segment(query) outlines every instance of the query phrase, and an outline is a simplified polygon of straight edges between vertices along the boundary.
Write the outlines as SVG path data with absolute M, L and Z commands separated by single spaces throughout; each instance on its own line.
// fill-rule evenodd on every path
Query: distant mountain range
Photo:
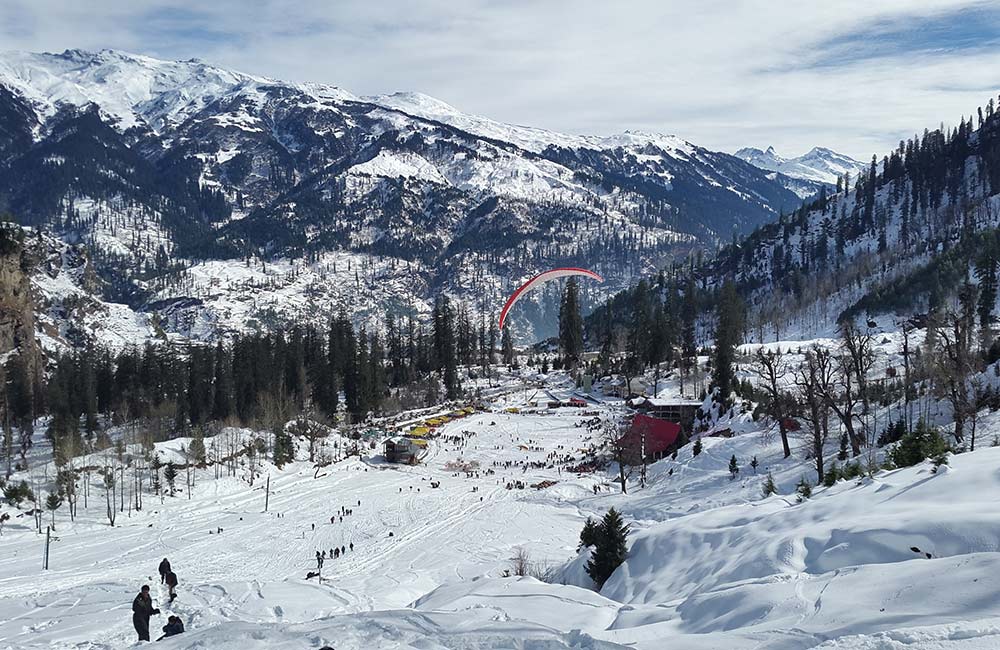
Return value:
M 765 151 L 750 147 L 739 149 L 734 155 L 759 168 L 780 173 L 791 178 L 830 185 L 835 185 L 838 178 L 850 173 L 851 178 L 856 178 L 861 173 L 868 171 L 868 164 L 859 161 L 826 148 L 816 147 L 799 157 L 785 158 L 777 154 L 772 146 Z
M 511 287 L 547 266 L 570 265 L 591 267 L 607 277 L 606 284 L 584 290 L 589 305 L 695 248 L 712 248 L 794 209 L 832 176 L 795 176 L 669 136 L 632 132 L 609 137 L 567 135 L 466 114 L 440 101 L 414 92 L 362 98 L 330 85 L 283 82 L 219 68 L 197 60 L 174 62 L 120 52 L 69 50 L 58 54 L 10 52 L 0 55 L 0 208 L 21 224 L 82 248 L 102 299 L 128 304 L 138 323 L 154 323 L 158 334 L 211 339 L 231 331 L 275 328 L 303 320 L 323 321 L 342 306 L 363 321 L 384 322 L 385 313 L 426 315 L 432 295 L 444 290 L 490 316 Z M 556 305 L 554 288 L 525 303 L 512 322 L 524 338 L 550 334 Z

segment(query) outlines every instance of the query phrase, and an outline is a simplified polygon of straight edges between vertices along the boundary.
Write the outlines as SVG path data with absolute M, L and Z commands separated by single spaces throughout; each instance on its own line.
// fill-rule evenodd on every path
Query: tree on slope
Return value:
M 515 357 L 513 341 L 509 327 L 505 326 L 502 331 L 501 340 L 501 352 L 503 363 L 509 367 L 513 365 Z
M 803 406 L 803 418 L 809 426 L 804 435 L 808 438 L 817 475 L 817 482 L 822 482 L 825 473 L 824 466 L 825 449 L 828 436 L 828 407 L 821 388 L 829 383 L 832 366 L 828 355 L 812 350 L 806 352 L 804 361 L 794 372 L 794 382 L 799 391 Z
M 563 293 L 561 302 L 559 306 L 559 346 L 563 352 L 564 365 L 573 369 L 580 360 L 580 356 L 583 352 L 583 318 L 580 314 L 580 290 L 575 278 L 570 278 L 566 283 L 566 289 Z
M 596 546 L 599 540 L 600 532 L 600 525 L 588 516 L 581 531 L 578 549 L 579 550 L 585 547 Z
M 950 312 L 945 315 L 946 325 L 938 330 L 935 371 L 938 391 L 950 404 L 953 412 L 955 441 L 961 443 L 964 439 L 965 425 L 974 409 L 974 402 L 970 394 L 969 376 L 978 369 L 978 358 L 973 349 L 973 331 L 975 324 L 975 309 L 978 296 L 976 287 L 968 282 L 959 290 L 959 299 L 960 307 L 957 313 Z
M 680 363 L 681 375 L 681 391 L 683 395 L 683 377 L 690 373 L 697 361 L 696 323 L 697 315 L 697 305 L 696 286 L 693 278 L 689 278 L 684 294 L 681 310 L 681 359 Z
M 614 572 L 627 558 L 627 537 L 629 533 L 629 526 L 625 524 L 617 510 L 611 508 L 603 518 L 599 526 L 597 542 L 586 569 L 588 574 L 592 578 L 600 589 Z
M 758 378 L 757 388 L 765 394 L 764 405 L 768 415 L 775 421 L 778 426 L 782 444 L 784 457 L 788 458 L 791 454 L 786 425 L 787 416 L 785 407 L 787 403 L 784 392 L 781 387 L 781 382 L 787 371 L 787 365 L 783 352 L 779 349 L 767 352 L 764 348 L 759 348 L 750 367 L 751 372 Z
M 736 291 L 735 284 L 728 280 L 722 288 L 717 310 L 717 324 L 715 342 L 715 353 L 713 370 L 712 385 L 719 389 L 719 401 L 726 409 L 729 405 L 729 396 L 736 387 L 734 364 L 736 346 L 740 343 L 743 334 L 744 322 L 744 306 Z

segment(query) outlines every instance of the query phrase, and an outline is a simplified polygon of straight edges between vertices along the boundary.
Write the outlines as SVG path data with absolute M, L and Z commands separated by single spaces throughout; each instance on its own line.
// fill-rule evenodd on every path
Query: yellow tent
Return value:
M 423 436 L 427 435 L 430 431 L 427 427 L 422 426 L 418 426 L 410 429 L 409 435 L 414 436 Z

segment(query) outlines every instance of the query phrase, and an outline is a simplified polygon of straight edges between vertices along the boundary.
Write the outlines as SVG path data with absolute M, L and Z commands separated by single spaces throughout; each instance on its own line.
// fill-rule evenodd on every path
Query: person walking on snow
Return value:
M 171 571 L 171 566 L 167 558 L 164 558 L 159 565 L 158 570 L 161 577 L 161 584 L 165 583 L 165 577 L 167 573 Z
M 139 593 L 133 601 L 132 606 L 133 615 L 132 618 L 134 627 L 140 641 L 149 641 L 149 620 L 151 616 L 160 614 L 160 610 L 153 607 L 149 585 L 143 585 Z
M 168 588 L 168 592 L 170 597 L 169 600 L 172 603 L 176 597 L 176 591 L 175 591 L 178 581 L 176 574 L 172 571 L 168 571 L 165 577 L 165 582 Z

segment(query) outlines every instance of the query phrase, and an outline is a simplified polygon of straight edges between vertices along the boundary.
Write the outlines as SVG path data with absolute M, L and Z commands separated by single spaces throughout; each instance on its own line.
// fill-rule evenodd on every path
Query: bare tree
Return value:
M 852 321 L 846 321 L 841 325 L 842 348 L 851 362 L 844 368 L 853 373 L 857 393 L 861 400 L 862 416 L 867 416 L 870 409 L 870 396 L 868 386 L 868 378 L 875 361 L 875 357 L 873 349 L 874 337 L 870 329 L 862 330 L 854 325 Z
M 939 392 L 952 406 L 954 420 L 954 435 L 956 442 L 963 442 L 965 424 L 975 406 L 974 400 L 970 399 L 968 378 L 976 370 L 972 342 L 972 332 L 975 320 L 976 288 L 968 283 L 960 291 L 960 309 L 958 313 L 950 312 L 944 314 L 945 326 L 939 328 L 936 341 L 937 353 L 935 357 L 935 375 Z
M 863 431 L 859 431 L 855 423 L 861 398 L 855 383 L 856 376 L 851 355 L 842 353 L 833 358 L 828 350 L 814 346 L 811 353 L 816 357 L 816 361 L 826 370 L 818 375 L 820 382 L 818 388 L 825 404 L 836 414 L 848 436 L 852 450 L 852 457 L 860 455 L 862 446 L 867 442 Z
M 519 577 L 533 577 L 541 579 L 544 573 L 538 565 L 538 564 L 531 560 L 530 553 L 523 547 L 517 547 L 513 555 L 510 559 L 510 574 Z
M 309 462 L 315 462 L 317 444 L 328 436 L 328 429 L 304 414 L 301 414 L 292 422 L 289 428 L 292 435 L 298 436 L 306 439 L 308 443 L 309 457 Z
M 114 467 L 110 465 L 105 464 L 101 472 L 106 499 L 107 515 L 110 525 L 114 527 L 117 507 L 116 476 Z
M 823 397 L 822 387 L 831 381 L 829 375 L 833 372 L 828 354 L 819 354 L 813 349 L 806 353 L 804 363 L 795 371 L 794 381 L 804 406 L 804 418 L 809 425 L 808 434 L 817 475 L 817 483 L 821 483 L 824 475 L 824 461 L 825 447 L 828 437 L 828 406 Z
M 631 476 L 632 468 L 638 463 L 636 444 L 632 439 L 627 421 L 622 414 L 616 412 L 602 422 L 601 437 L 602 444 L 608 449 L 613 460 L 618 464 L 620 485 L 623 494 L 627 493 L 627 480 Z
M 766 352 L 763 348 L 758 348 L 753 361 L 749 366 L 749 370 L 758 380 L 757 387 L 766 393 L 767 397 L 766 409 L 769 416 L 777 423 L 783 447 L 784 458 L 788 458 L 791 454 L 786 423 L 787 416 L 784 406 L 784 395 L 779 382 L 787 373 L 787 363 L 780 349 Z

